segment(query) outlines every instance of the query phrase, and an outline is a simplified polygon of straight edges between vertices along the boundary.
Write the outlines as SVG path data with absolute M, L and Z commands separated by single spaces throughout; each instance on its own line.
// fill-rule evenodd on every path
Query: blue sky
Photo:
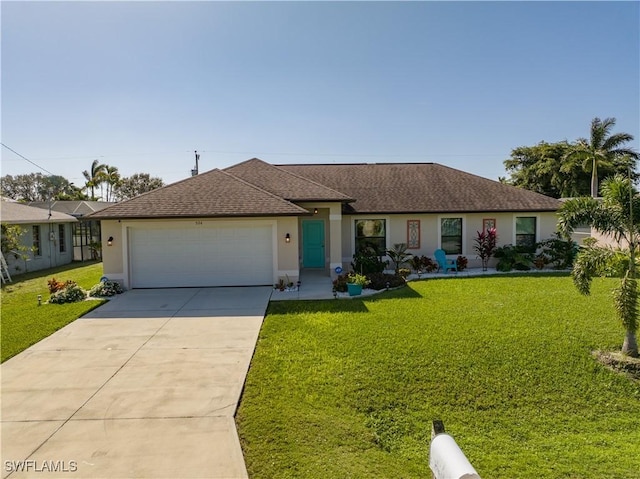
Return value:
M 634 134 L 633 148 L 640 149 L 640 2 L 6 2 L 2 2 L 2 142 L 51 172 L 83 185 L 82 173 L 94 159 L 117 167 L 124 176 L 143 171 L 171 183 L 189 176 L 194 163 L 193 150 L 200 150 L 200 171 L 222 168 L 253 157 L 276 163 L 436 162 L 493 179 L 505 175 L 503 162 L 517 146 L 588 136 L 591 118 L 617 117 L 616 130 Z M 37 168 L 2 147 L 2 175 L 36 172 Z

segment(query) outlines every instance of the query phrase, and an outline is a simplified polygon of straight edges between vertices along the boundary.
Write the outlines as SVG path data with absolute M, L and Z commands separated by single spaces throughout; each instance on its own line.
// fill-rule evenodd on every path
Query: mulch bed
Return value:
M 614 371 L 622 373 L 634 380 L 640 382 L 640 358 L 633 358 L 625 355 L 620 352 L 616 352 L 594 351 L 593 354 L 598 361 L 607 367 Z

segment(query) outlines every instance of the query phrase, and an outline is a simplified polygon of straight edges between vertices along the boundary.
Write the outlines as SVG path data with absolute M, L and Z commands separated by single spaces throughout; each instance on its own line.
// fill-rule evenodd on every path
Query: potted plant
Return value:
M 347 289 L 350 296 L 361 295 L 363 287 L 370 283 L 365 275 L 354 272 L 348 274 L 347 281 Z

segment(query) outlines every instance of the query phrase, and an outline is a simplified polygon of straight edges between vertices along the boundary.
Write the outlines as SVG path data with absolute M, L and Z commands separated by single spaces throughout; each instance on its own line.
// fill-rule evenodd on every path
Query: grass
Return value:
M 100 305 L 104 302 L 95 300 L 66 304 L 45 304 L 49 297 L 47 281 L 53 277 L 62 281 L 73 280 L 86 290 L 98 283 L 102 273 L 102 263 L 81 264 L 73 263 L 62 267 L 29 273 L 13 277 L 13 282 L 3 286 L 1 294 L 1 310 L 0 329 L 1 361 L 3 362 Z M 42 305 L 38 306 L 37 296 L 42 294 Z
M 428 461 L 431 421 L 440 418 L 483 478 L 640 478 L 640 384 L 601 365 L 593 357 L 590 351 L 620 349 L 624 331 L 615 318 L 610 292 L 615 280 L 595 280 L 591 297 L 579 296 L 568 276 L 528 276 L 444 279 L 412 282 L 409 287 L 366 299 L 270 303 L 236 418 L 250 478 L 430 478 Z

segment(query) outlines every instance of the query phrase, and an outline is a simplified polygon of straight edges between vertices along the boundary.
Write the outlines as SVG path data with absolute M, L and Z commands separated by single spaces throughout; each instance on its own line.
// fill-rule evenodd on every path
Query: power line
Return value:
M 363 158 L 371 157 L 372 158 L 412 158 L 453 157 L 492 157 L 501 156 L 504 154 L 490 153 L 453 154 L 423 153 L 425 154 L 406 154 L 402 153 L 396 154 L 354 153 L 326 153 L 282 152 L 275 152 L 252 150 L 254 151 L 231 151 L 207 149 L 197 150 L 204 153 L 230 154 L 259 155 L 294 156 L 326 157 Z
M 21 158 L 35 166 L 41 170 L 47 173 L 52 176 L 56 176 L 55 174 L 37 164 L 14 150 L 5 144 L 4 143 L 0 143 L 1 145 Z
M 504 153 L 465 153 L 461 154 L 439 153 L 408 154 L 406 153 L 389 154 L 367 153 L 323 153 L 301 152 L 283 152 L 256 150 L 235 151 L 229 150 L 207 149 L 199 149 L 198 152 L 203 153 L 230 155 L 267 156 L 323 157 L 348 158 L 384 158 L 407 159 L 414 158 L 421 159 L 444 158 L 492 158 L 504 156 Z M 97 158 L 107 160 L 125 157 L 130 157 L 178 155 L 182 153 L 190 153 L 194 150 L 163 150 L 165 151 L 148 152 L 114 153 L 114 154 L 71 156 L 38 158 L 37 160 L 49 161 L 53 160 L 58 161 L 63 160 L 80 161 L 91 160 Z M 12 151 L 24 159 L 35 165 L 34 162 L 25 158 L 9 148 Z M 43 170 L 46 171 L 43 167 L 37 166 Z

